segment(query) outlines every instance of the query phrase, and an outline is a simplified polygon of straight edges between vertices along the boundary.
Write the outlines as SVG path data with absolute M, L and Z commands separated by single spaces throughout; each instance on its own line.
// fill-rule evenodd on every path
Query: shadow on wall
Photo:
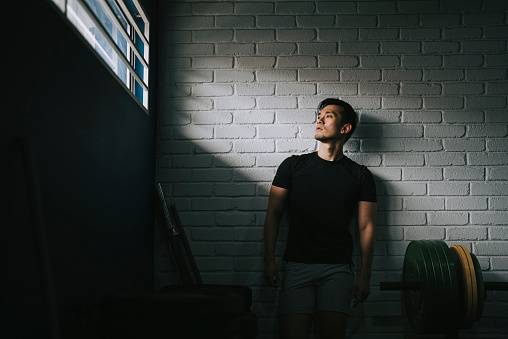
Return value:
M 314 139 L 303 139 L 308 142 L 308 148 L 286 153 L 263 153 L 264 159 L 261 165 L 254 154 L 244 153 L 235 153 L 233 143 L 240 138 L 242 125 L 239 129 L 237 139 L 212 139 L 214 125 L 193 125 L 188 115 L 175 113 L 164 118 L 164 125 L 159 124 L 158 167 L 157 180 L 161 182 L 169 203 L 175 203 L 180 214 L 205 283 L 247 285 L 253 289 L 253 312 L 261 319 L 274 319 L 278 290 L 266 286 L 262 277 L 263 265 L 263 225 L 267 206 L 269 189 L 278 165 L 288 156 L 315 151 L 318 144 Z M 365 333 L 367 329 L 382 328 L 387 332 L 401 332 L 405 322 L 401 311 L 400 292 L 380 292 L 378 286 L 380 281 L 400 281 L 405 244 L 401 242 L 403 238 L 402 227 L 387 227 L 385 220 L 386 211 L 402 209 L 397 200 L 390 198 L 389 180 L 402 180 L 389 177 L 391 172 L 380 166 L 382 161 L 380 153 L 362 152 L 362 141 L 376 139 L 382 149 L 383 140 L 379 139 L 382 120 L 374 116 L 362 115 L 360 111 L 360 123 L 354 137 L 345 146 L 345 155 L 370 168 L 376 180 L 378 197 L 377 243 L 373 271 L 371 295 L 367 301 L 352 310 L 349 328 L 351 334 Z M 159 269 L 159 275 L 156 279 L 156 287 L 178 283 L 178 276 L 174 272 L 164 239 L 157 239 L 156 244 L 156 265 Z M 276 252 L 277 258 L 280 264 L 287 236 L 287 224 L 284 220 L 281 226 Z M 354 221 L 351 230 L 356 240 L 354 256 L 355 271 L 359 274 L 360 260 L 358 245 L 358 232 Z M 368 309 L 373 306 L 386 308 L 386 317 L 369 317 Z M 312 129 L 314 125 L 300 125 L 299 134 L 308 129 Z M 272 321 L 273 332 L 276 333 L 276 323 Z M 196 140 L 200 135 L 211 139 Z

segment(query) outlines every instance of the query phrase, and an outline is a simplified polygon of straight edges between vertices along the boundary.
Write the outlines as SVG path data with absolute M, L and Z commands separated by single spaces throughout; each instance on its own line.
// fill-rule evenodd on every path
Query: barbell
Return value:
M 480 265 L 475 255 L 469 252 L 464 245 L 453 245 L 448 247 L 444 241 L 434 240 L 417 240 L 409 243 L 405 253 L 403 267 L 403 282 L 380 282 L 380 290 L 402 290 L 406 316 L 413 331 L 419 334 L 440 334 L 461 329 L 468 329 L 472 327 L 473 323 L 481 318 L 483 311 L 487 290 L 508 290 L 508 282 L 484 282 Z

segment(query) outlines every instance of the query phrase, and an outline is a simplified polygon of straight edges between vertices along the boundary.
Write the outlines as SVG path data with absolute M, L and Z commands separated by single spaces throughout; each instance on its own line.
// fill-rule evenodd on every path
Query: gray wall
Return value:
M 349 327 L 352 338 L 401 337 L 410 330 L 401 314 L 399 293 L 379 291 L 378 282 L 400 279 L 404 253 L 409 241 L 416 239 L 441 239 L 448 243 L 464 245 L 478 257 L 486 281 L 508 280 L 508 183 L 507 43 L 508 39 L 507 2 L 490 0 L 451 1 L 199 1 L 161 2 L 161 30 L 157 177 L 165 186 L 169 199 L 176 203 L 188 232 L 193 250 L 206 282 L 222 284 L 246 284 L 254 289 L 254 312 L 259 316 L 260 338 L 272 338 L 276 290 L 265 287 L 262 279 L 263 261 L 262 229 L 270 184 L 278 165 L 287 156 L 316 150 L 313 132 L 317 103 L 327 97 L 341 97 L 359 110 L 361 122 L 356 133 L 346 146 L 347 156 L 368 166 L 377 180 L 379 196 L 377 243 L 372 280 L 372 293 L 367 302 L 352 311 Z M 490 292 L 483 317 L 464 337 L 500 337 L 506 332 L 507 294 Z M 175 281 L 165 248 L 156 248 L 156 285 Z M 283 227 L 277 254 L 282 255 L 286 233 Z

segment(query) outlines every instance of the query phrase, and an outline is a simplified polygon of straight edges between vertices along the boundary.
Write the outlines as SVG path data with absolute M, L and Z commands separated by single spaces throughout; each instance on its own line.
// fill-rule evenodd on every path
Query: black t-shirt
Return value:
M 292 262 L 329 264 L 340 263 L 351 263 L 353 248 L 353 239 L 348 229 L 359 201 L 376 202 L 376 186 L 371 172 L 365 167 L 344 156 L 339 161 L 327 161 L 321 158 L 315 153 L 291 156 L 283 161 L 279 167 L 273 181 L 272 185 L 290 190 L 288 205 L 286 209 L 289 225 L 287 242 L 283 260 Z

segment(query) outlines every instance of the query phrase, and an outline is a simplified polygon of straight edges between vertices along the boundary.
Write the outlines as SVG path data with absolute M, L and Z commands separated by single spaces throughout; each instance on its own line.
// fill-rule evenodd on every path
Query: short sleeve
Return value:
M 375 181 L 371 172 L 364 166 L 362 166 L 361 171 L 361 192 L 360 196 L 359 201 L 377 202 L 376 190 L 376 186 Z
M 292 158 L 294 157 L 289 157 L 284 160 L 279 166 L 277 170 L 276 174 L 272 183 L 273 186 L 275 186 L 286 189 L 291 189 L 292 185 L 292 171 L 293 173 L 292 166 L 293 163 Z

